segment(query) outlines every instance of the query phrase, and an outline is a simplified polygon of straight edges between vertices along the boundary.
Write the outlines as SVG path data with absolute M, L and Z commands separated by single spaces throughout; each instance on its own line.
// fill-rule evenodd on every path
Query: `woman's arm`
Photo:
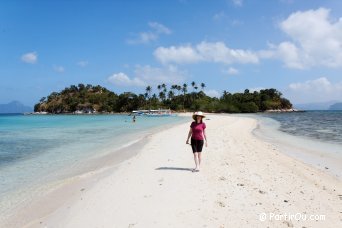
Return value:
M 189 144 L 189 140 L 192 135 L 192 129 L 191 127 L 188 133 L 188 136 L 186 142 L 186 144 Z
M 205 129 L 203 129 L 203 134 L 205 141 L 206 148 L 208 146 L 207 141 L 206 132 L 205 134 Z

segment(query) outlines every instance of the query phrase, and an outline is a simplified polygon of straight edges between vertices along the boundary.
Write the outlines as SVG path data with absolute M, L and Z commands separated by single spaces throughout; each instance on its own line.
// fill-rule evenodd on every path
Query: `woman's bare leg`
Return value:
M 195 170 L 197 170 L 199 166 L 198 158 L 198 154 L 200 153 L 195 152 L 194 154 L 193 152 L 195 164 L 196 165 Z
M 196 153 L 198 154 L 198 171 L 200 169 L 201 161 L 201 152 Z

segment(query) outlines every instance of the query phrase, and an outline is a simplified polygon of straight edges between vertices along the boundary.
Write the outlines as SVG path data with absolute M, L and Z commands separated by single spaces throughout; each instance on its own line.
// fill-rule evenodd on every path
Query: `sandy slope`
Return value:
M 123 162 L 115 171 L 110 169 L 90 185 L 86 186 L 79 185 L 77 190 L 73 192 L 74 198 L 47 216 L 33 221 L 26 226 L 31 227 L 166 227 L 312 227 L 338 227 L 342 222 L 342 182 L 325 173 L 282 154 L 272 145 L 256 138 L 250 133 L 256 127 L 256 119 L 232 116 L 209 115 L 206 121 L 209 146 L 204 149 L 203 156 L 204 160 L 199 174 L 189 171 L 194 165 L 190 146 L 185 144 L 189 124 L 182 124 L 153 135 L 136 156 Z M 281 214 L 290 214 L 325 215 L 325 220 L 321 221 L 285 220 L 269 220 L 268 213 Z M 266 213 L 266 221 L 259 221 L 260 213 Z

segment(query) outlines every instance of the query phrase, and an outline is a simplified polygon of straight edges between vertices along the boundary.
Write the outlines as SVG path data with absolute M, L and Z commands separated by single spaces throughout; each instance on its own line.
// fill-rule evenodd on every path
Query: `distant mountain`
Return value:
M 321 102 L 311 103 L 300 104 L 296 104 L 293 106 L 297 109 L 302 110 L 328 110 L 330 107 L 332 105 L 338 102 L 338 101 L 334 100 L 336 101 Z
M 329 109 L 330 110 L 342 110 L 342 102 L 338 102 L 340 103 L 336 103 L 330 106 Z
M 0 113 L 17 113 L 32 112 L 33 110 L 33 108 L 24 105 L 18 101 L 13 101 L 7 104 L 0 104 Z

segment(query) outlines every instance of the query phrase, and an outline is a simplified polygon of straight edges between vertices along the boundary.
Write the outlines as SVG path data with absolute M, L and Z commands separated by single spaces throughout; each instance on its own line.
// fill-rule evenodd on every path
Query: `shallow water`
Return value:
M 341 129 L 342 125 L 341 120 L 342 116 L 342 112 L 318 111 L 312 111 L 314 112 L 296 113 L 281 113 L 259 114 L 248 114 L 243 116 L 249 116 L 258 120 L 258 127 L 252 132 L 257 136 L 275 145 L 283 152 L 293 157 L 327 172 L 336 177 L 342 179 L 342 154 Z
M 334 143 L 342 145 L 342 111 L 308 111 L 306 112 L 280 113 L 276 113 L 262 114 L 262 116 L 271 118 L 278 121 L 280 124 L 279 130 L 295 136 L 300 136 L 324 142 Z
M 189 119 L 184 117 L 137 117 L 136 123 L 132 123 L 132 117 L 127 115 L 0 115 L 0 213 L 10 207 L 31 196 L 39 185 L 65 178 L 75 173 L 75 170 L 79 169 L 85 161 L 104 156 L 123 147 L 135 142 L 154 131 L 160 130 L 176 123 L 189 121 Z

